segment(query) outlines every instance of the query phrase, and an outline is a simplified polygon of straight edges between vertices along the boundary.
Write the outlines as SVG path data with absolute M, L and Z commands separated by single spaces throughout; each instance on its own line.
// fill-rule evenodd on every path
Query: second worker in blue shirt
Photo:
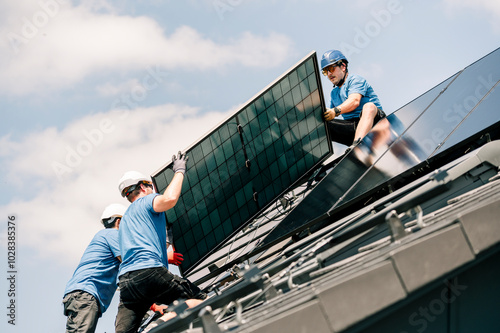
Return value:
M 323 74 L 333 83 L 333 88 L 331 92 L 330 108 L 327 109 L 324 115 L 324 119 L 328 122 L 328 129 L 331 140 L 348 146 L 355 145 L 369 132 L 376 123 L 385 117 L 385 115 L 378 97 L 369 83 L 362 77 L 357 75 L 349 74 L 348 69 L 348 62 L 345 56 L 339 50 L 331 50 L 324 53 L 321 60 L 321 66 Z M 341 115 L 343 119 L 337 119 Z
M 186 279 L 174 275 L 168 270 L 168 266 L 165 211 L 174 207 L 180 196 L 186 165 L 187 158 L 179 152 L 178 156 L 173 158 L 173 170 L 175 175 L 163 194 L 154 193 L 150 179 L 135 171 L 127 172 L 120 180 L 119 187 L 120 193 L 132 203 L 125 213 L 120 226 L 119 237 L 119 242 L 122 259 L 118 275 L 120 291 L 120 301 L 115 325 L 117 333 L 130 332 L 136 332 L 144 315 L 153 303 L 165 304 L 167 305 L 180 298 L 187 299 L 186 304 L 190 307 L 198 305 L 206 296 L 199 288 Z

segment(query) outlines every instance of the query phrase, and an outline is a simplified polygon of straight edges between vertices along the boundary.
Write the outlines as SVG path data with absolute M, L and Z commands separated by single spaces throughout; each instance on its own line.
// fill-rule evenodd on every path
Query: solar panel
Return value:
M 312 52 L 244 105 L 244 106 L 186 150 L 189 160 L 181 196 L 175 207 L 166 212 L 167 221 L 172 227 L 175 250 L 185 255 L 180 271 L 187 273 L 228 239 L 242 228 L 260 212 L 265 209 L 305 174 L 332 154 L 332 148 L 322 116 L 325 109 L 318 68 L 316 53 Z M 162 194 L 174 175 L 169 163 L 151 176 L 158 192 Z
M 316 220 L 330 214 L 341 206 L 345 206 L 377 186 L 399 175 L 426 160 L 453 148 L 458 143 L 500 121 L 500 115 L 496 106 L 500 101 L 500 92 L 497 88 L 500 80 L 500 48 L 499 48 L 438 85 L 390 115 L 384 121 L 388 127 L 383 131 L 388 134 L 380 148 L 375 147 L 376 136 L 383 132 L 374 128 L 357 147 L 342 159 L 335 167 L 272 231 L 258 246 L 263 248 L 277 242 L 310 225 L 314 224 Z M 381 121 L 377 126 L 383 125 Z
M 481 59 L 473 63 L 449 79 L 445 81 L 445 88 L 441 88 L 444 83 L 433 89 L 434 93 L 439 92 L 436 98 L 424 108 L 416 119 L 407 125 L 400 137 L 391 142 L 387 150 L 375 158 L 375 163 L 362 177 L 371 184 L 367 187 L 374 187 L 423 161 L 442 153 L 448 148 L 492 125 L 500 120 L 500 114 L 493 105 L 497 105 L 500 97 L 500 90 L 496 89 L 500 79 L 500 48 Z M 362 194 L 367 186 L 358 181 L 348 191 L 342 199 L 346 202 Z M 393 118 L 404 119 L 406 110 L 411 109 L 411 105 L 418 103 L 418 99 L 393 113 Z M 382 172 L 384 175 L 380 181 L 376 182 L 369 181 L 373 171 Z M 390 124 L 396 124 L 394 120 Z M 394 166 L 398 164 L 399 168 Z

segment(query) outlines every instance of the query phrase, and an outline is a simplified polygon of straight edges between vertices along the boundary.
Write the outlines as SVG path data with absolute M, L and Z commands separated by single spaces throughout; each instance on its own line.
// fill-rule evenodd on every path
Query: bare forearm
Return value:
M 155 206 L 153 207 L 156 212 L 162 212 L 170 209 L 174 207 L 177 202 L 179 198 L 181 193 L 183 180 L 184 178 L 184 174 L 180 172 L 176 172 L 174 176 L 170 183 L 167 187 L 162 195 L 156 197 L 153 204 Z
M 359 105 L 361 96 L 358 97 L 357 94 L 352 94 L 339 106 L 338 106 L 341 110 L 341 114 L 346 113 L 348 113 L 354 111 Z
M 335 108 L 331 109 L 327 109 L 324 115 L 324 119 L 327 121 L 330 121 L 334 119 L 337 115 L 348 113 L 354 110 L 359 106 L 361 98 L 361 94 L 353 93 L 341 104 L 337 106 L 337 110 L 340 110 L 340 113 L 338 114 L 334 111 Z
M 179 172 L 177 172 L 170 183 L 167 187 L 163 195 L 164 196 L 170 201 L 174 201 L 175 199 L 174 205 L 173 203 L 172 207 L 174 206 L 180 196 L 182 188 L 183 178 L 184 180 L 184 174 Z

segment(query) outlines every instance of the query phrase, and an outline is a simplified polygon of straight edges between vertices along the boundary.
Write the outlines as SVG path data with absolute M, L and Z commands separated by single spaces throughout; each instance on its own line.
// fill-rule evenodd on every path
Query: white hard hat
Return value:
M 122 217 L 127 209 L 128 208 L 123 205 L 114 203 L 116 204 L 111 204 L 106 207 L 103 212 L 101 218 L 101 220 L 108 219 L 112 217 Z
M 125 198 L 125 195 L 124 190 L 130 186 L 138 184 L 141 181 L 146 181 L 150 183 L 151 183 L 151 179 L 147 177 L 141 173 L 136 171 L 128 171 L 123 175 L 119 181 L 118 187 L 121 195 Z

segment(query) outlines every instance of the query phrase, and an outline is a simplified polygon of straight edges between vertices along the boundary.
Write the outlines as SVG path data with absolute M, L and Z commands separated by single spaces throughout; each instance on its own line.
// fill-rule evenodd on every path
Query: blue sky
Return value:
M 99 218 L 105 206 L 114 202 L 126 204 L 118 193 L 117 183 L 123 172 L 134 169 L 150 174 L 160 168 L 177 150 L 186 148 L 311 51 L 316 50 L 319 57 L 326 49 L 342 49 L 350 61 L 350 72 L 365 76 L 378 94 L 386 112 L 390 113 L 468 65 L 500 46 L 500 2 L 488 0 L 440 0 L 436 1 L 376 0 L 329 1 L 325 0 L 223 0 L 177 1 L 33 0 L 13 1 L 1 0 L 0 8 L 0 167 L 3 190 L 0 194 L 1 246 L 7 248 L 7 217 L 15 214 L 17 223 L 17 326 L 8 325 L 5 315 L 0 322 L 1 332 L 61 332 L 65 324 L 61 303 L 64 289 L 89 241 L 100 228 Z M 113 332 L 117 297 L 100 321 L 97 332 Z M 0 304 L 8 305 L 6 278 L 0 284 Z M 328 96 L 331 84 L 323 78 L 323 88 Z M 2 266 L 6 267 L 7 259 L 2 249 Z

